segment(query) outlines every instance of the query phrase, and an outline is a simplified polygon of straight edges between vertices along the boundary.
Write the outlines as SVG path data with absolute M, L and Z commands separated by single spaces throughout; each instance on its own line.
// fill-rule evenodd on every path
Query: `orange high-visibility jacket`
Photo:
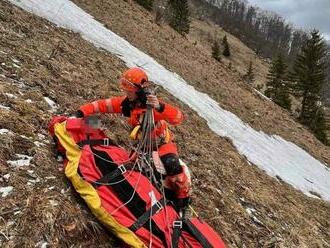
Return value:
M 130 104 L 126 96 L 119 96 L 106 99 L 98 100 L 91 103 L 86 104 L 80 107 L 80 110 L 83 112 L 84 116 L 87 116 L 98 113 L 109 113 L 122 114 L 129 118 L 128 123 L 133 127 L 141 124 L 142 118 L 146 108 L 132 107 L 128 107 L 129 113 L 126 111 L 124 111 L 125 105 Z M 183 120 L 184 116 L 180 109 L 176 108 L 169 104 L 159 101 L 162 106 L 161 111 L 153 110 L 154 112 L 155 128 L 154 132 L 156 136 L 165 136 L 168 131 L 167 123 L 172 125 L 176 125 L 180 124 Z

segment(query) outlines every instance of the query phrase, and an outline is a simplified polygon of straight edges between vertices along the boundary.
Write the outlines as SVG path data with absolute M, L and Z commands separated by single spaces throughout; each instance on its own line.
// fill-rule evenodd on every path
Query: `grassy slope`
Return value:
M 264 85 L 267 80 L 266 77 L 269 67 L 268 63 L 261 59 L 239 39 L 223 30 L 221 27 L 210 22 L 205 22 L 198 20 L 192 20 L 191 25 L 191 29 L 188 37 L 192 42 L 197 41 L 199 46 L 199 49 L 204 50 L 211 55 L 213 43 L 215 39 L 222 43 L 222 38 L 226 35 L 229 43 L 231 54 L 229 58 L 222 56 L 221 61 L 223 67 L 225 66 L 229 67 L 231 63 L 231 70 L 238 75 L 243 76 L 246 74 L 250 61 L 252 61 L 255 77 L 254 85 Z
M 55 246 L 68 246 L 72 244 L 79 244 L 84 247 L 99 246 L 113 247 L 114 241 L 106 235 L 69 187 L 52 157 L 49 145 L 38 147 L 31 141 L 38 140 L 37 132 L 47 135 L 46 128 L 51 114 L 42 96 L 49 96 L 59 104 L 61 111 L 73 111 L 83 102 L 119 93 L 116 83 L 117 78 L 125 67 L 122 62 L 109 53 L 97 49 L 77 35 L 55 27 L 47 22 L 24 12 L 4 2 L 0 2 L 1 50 L 6 53 L 0 53 L 1 64 L 0 91 L 14 94 L 19 98 L 13 99 L 1 93 L 0 104 L 11 107 L 10 111 L 0 110 L 0 127 L 13 130 L 13 137 L 1 136 L 0 155 L 0 175 L 10 173 L 9 182 L 2 178 L 1 186 L 9 185 L 14 186 L 14 191 L 7 198 L 0 198 L 1 216 L 4 220 L 0 225 L 1 231 L 12 239 L 4 242 L 4 247 L 32 247 L 43 239 Z M 230 141 L 216 136 L 198 115 L 163 91 L 161 97 L 173 101 L 182 108 L 189 117 L 186 122 L 175 130 L 182 155 L 191 168 L 194 176 L 194 207 L 222 236 L 230 247 L 254 247 L 275 244 L 279 247 L 318 247 L 330 239 L 329 229 L 330 205 L 319 200 L 308 198 L 285 183 L 269 177 L 256 167 L 248 164 L 244 158 L 237 153 Z M 323 146 L 306 130 L 274 104 L 264 101 L 244 86 L 237 75 L 212 59 L 206 49 L 196 47 L 193 42 L 179 36 L 167 26 L 159 27 L 153 23 L 153 16 L 135 4 L 131 5 L 123 1 L 76 1 L 76 3 L 139 48 L 153 56 L 162 64 L 181 75 L 200 90 L 208 93 L 219 101 L 220 105 L 236 114 L 256 128 L 271 133 L 276 133 L 300 145 L 320 159 L 329 162 L 329 149 Z M 15 153 L 34 155 L 33 166 L 16 169 L 11 167 L 5 161 L 14 158 Z M 120 121 L 110 117 L 105 120 L 116 139 L 124 144 L 129 144 L 121 135 L 126 131 L 119 128 Z M 254 207 L 257 211 L 257 217 L 263 224 L 257 223 L 246 213 L 245 207 Z M 26 185 L 31 176 L 27 169 L 34 170 L 33 175 L 38 177 L 41 181 Z M 20 60 L 20 69 L 13 66 L 13 58 Z M 25 88 L 19 88 L 17 82 L 25 81 Z M 21 212 L 16 215 L 11 212 L 16 206 Z M 32 99 L 34 103 L 30 104 L 25 99 Z M 91 238 L 89 232 L 98 234 Z M 5 237 L 0 235 L 0 240 L 4 241 Z M 19 135 L 33 137 L 27 139 Z M 55 56 L 49 57 L 56 50 Z M 47 179 L 51 175 L 56 177 Z

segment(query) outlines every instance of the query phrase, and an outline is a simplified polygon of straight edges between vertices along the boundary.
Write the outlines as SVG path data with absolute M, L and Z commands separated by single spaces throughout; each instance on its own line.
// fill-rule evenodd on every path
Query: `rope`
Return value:
M 143 171 L 148 178 L 150 182 L 149 187 L 149 191 L 152 192 L 153 185 L 161 192 L 166 203 L 165 189 L 163 183 L 162 183 L 164 179 L 162 174 L 157 172 L 156 167 L 154 163 L 153 156 L 153 152 L 155 149 L 159 153 L 157 139 L 153 137 L 153 131 L 155 126 L 154 115 L 153 109 L 148 105 L 144 115 L 142 126 L 142 134 L 140 139 L 135 150 L 136 158 L 134 165 L 131 171 L 127 176 L 129 176 L 133 173 L 135 168 L 137 167 L 139 172 L 139 176 L 137 182 L 135 183 L 133 192 L 129 200 L 119 206 L 110 213 L 112 215 L 132 201 L 136 193 L 137 188 L 140 182 L 141 176 Z M 152 218 L 153 214 L 152 209 L 152 199 L 151 199 L 150 206 L 151 210 L 149 220 L 149 228 L 150 236 L 149 247 L 152 247 L 153 241 Z M 164 209 L 164 216 L 166 224 L 167 233 L 168 237 L 171 237 L 170 226 L 167 209 L 165 204 Z M 96 154 L 92 150 L 82 147 L 78 147 L 81 149 L 90 153 L 108 163 L 114 164 L 118 164 L 118 162 L 111 161 Z M 110 183 L 96 183 L 100 185 L 104 185 L 109 186 L 117 184 L 122 182 L 127 179 L 125 178 L 118 181 Z M 122 165 L 131 161 L 130 159 L 127 160 L 119 161 Z M 156 173 L 158 173 L 160 178 L 160 182 L 157 178 Z M 94 180 L 89 180 L 85 177 L 82 177 L 88 181 L 93 181 L 95 184 Z
M 163 176 L 160 172 L 160 178 L 161 182 L 159 182 L 156 178 L 154 171 L 156 168 L 154 162 L 152 158 L 152 153 L 155 147 L 157 152 L 158 152 L 158 147 L 157 140 L 152 138 L 152 132 L 155 125 L 154 120 L 154 114 L 152 108 L 149 107 L 145 113 L 143 122 L 142 127 L 142 136 L 143 138 L 147 136 L 148 136 L 148 139 L 142 139 L 145 141 L 140 143 L 144 146 L 143 152 L 144 151 L 146 151 L 146 153 L 149 159 L 148 163 L 144 164 L 150 166 L 149 170 L 150 172 L 149 178 L 150 182 L 150 190 L 151 188 L 151 182 L 153 182 L 154 181 L 157 186 L 157 187 L 162 194 L 166 202 L 165 190 L 163 184 L 162 185 L 163 180 Z M 167 232 L 169 238 L 171 234 L 170 232 L 170 228 L 168 218 L 168 214 L 166 208 L 166 206 L 164 206 L 164 211 L 165 215 L 164 216 L 167 229 Z M 152 227 L 151 223 L 153 214 L 151 210 L 150 215 L 149 222 L 149 226 L 150 238 L 149 247 L 152 247 L 152 238 L 153 236 L 152 231 Z

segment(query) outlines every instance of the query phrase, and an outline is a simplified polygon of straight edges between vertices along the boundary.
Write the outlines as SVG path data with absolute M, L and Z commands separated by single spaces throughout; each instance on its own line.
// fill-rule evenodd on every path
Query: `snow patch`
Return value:
M 45 146 L 45 144 L 38 141 L 34 141 L 35 146 L 39 147 L 44 146 Z
M 8 111 L 10 110 L 10 107 L 6 106 L 0 104 L 0 109 L 2 109 Z
M 13 188 L 12 186 L 9 186 L 5 187 L 0 187 L 0 193 L 1 193 L 3 198 L 9 195 L 10 193 L 13 189 Z
M 262 222 L 256 217 L 257 213 L 257 210 L 253 208 L 249 207 L 248 207 L 245 209 L 246 211 L 254 222 L 257 224 L 262 225 L 264 225 L 263 222 Z
M 248 207 L 247 206 L 246 211 L 249 215 L 254 215 L 252 214 L 256 212 L 256 209 Z
M 36 184 L 37 183 L 38 183 L 42 181 L 38 178 L 34 179 L 29 179 L 28 181 L 28 185 Z
M 33 137 L 28 137 L 24 135 L 21 135 L 19 136 L 25 139 L 31 140 L 32 138 Z
M 54 200 L 49 200 L 50 205 L 54 207 L 57 206 L 58 206 L 58 202 Z
M 219 135 L 230 138 L 240 154 L 244 155 L 250 162 L 256 165 L 263 170 L 269 175 L 274 177 L 278 175 L 286 182 L 298 189 L 309 195 L 309 192 L 315 192 L 320 195 L 323 199 L 330 201 L 330 173 L 324 164 L 314 158 L 302 149 L 294 144 L 285 140 L 279 136 L 275 135 L 268 135 L 263 132 L 256 131 L 233 114 L 221 108 L 218 103 L 205 94 L 197 91 L 178 75 L 169 71 L 159 64 L 152 58 L 139 50 L 123 39 L 106 28 L 100 23 L 73 3 L 67 0 L 9 0 L 14 4 L 26 10 L 44 18 L 60 26 L 81 34 L 84 39 L 91 42 L 96 46 L 104 49 L 114 54 L 125 62 L 128 67 L 139 66 L 147 72 L 151 80 L 162 86 L 173 95 L 181 100 L 198 113 L 201 117 L 205 119 L 212 130 Z M 303 179 L 307 176 L 314 183 L 312 184 Z M 268 98 L 258 91 L 256 91 L 259 95 L 268 100 Z
M 9 227 L 15 224 L 15 222 L 13 221 L 9 221 L 6 223 L 6 227 Z
M 20 61 L 14 58 L 12 58 L 12 61 L 17 64 L 21 63 L 20 62 Z
M 31 157 L 26 155 L 20 154 L 16 154 L 16 156 L 20 159 L 16 160 L 9 160 L 6 162 L 12 166 L 17 167 L 29 166 L 31 161 L 33 157 Z
M 10 174 L 6 174 L 1 177 L 8 181 L 10 177 Z
M 44 97 L 44 99 L 51 108 L 51 112 L 55 112 L 57 108 L 57 105 L 54 101 L 47 97 Z
M 56 179 L 56 177 L 54 176 L 49 176 L 44 178 L 47 180 Z
M 22 67 L 14 63 L 12 63 L 13 67 L 18 68 Z
M 39 140 L 43 142 L 44 143 L 49 143 L 48 137 L 47 137 L 44 135 L 40 133 L 37 134 Z
M 3 93 L 10 98 L 16 99 L 18 97 L 16 95 L 9 93 Z
M 34 246 L 36 247 L 43 248 L 47 248 L 48 244 L 49 246 L 48 242 L 44 241 L 40 241 Z
M 39 139 L 43 140 L 44 138 L 45 140 L 45 135 L 38 133 L 37 135 Z
M 0 129 L 0 135 L 5 134 L 13 134 L 13 132 L 7 129 Z

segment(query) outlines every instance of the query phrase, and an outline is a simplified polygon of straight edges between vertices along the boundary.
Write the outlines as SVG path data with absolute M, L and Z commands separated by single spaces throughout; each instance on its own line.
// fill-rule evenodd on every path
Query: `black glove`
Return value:
M 76 111 L 73 115 L 74 117 L 79 118 L 83 118 L 84 117 L 84 113 L 80 110 Z
M 191 204 L 192 201 L 190 197 L 185 197 L 187 198 L 180 198 L 175 201 L 176 208 L 178 209 L 178 210 L 187 208 L 189 204 Z

